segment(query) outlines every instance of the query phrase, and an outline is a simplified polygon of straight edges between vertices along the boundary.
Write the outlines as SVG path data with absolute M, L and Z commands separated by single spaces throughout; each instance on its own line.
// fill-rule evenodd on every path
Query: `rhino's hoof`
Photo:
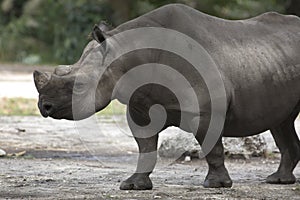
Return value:
M 134 175 L 129 178 L 121 183 L 120 188 L 122 190 L 151 190 L 153 187 L 152 182 L 148 176 L 142 176 Z
M 217 180 L 210 179 L 206 179 L 204 182 L 203 186 L 206 188 L 219 188 L 223 187 L 228 188 L 232 187 L 232 181 L 231 179 Z
M 296 182 L 296 180 L 295 176 L 291 173 L 282 173 L 276 172 L 271 175 L 267 177 L 266 182 L 272 184 L 292 184 Z

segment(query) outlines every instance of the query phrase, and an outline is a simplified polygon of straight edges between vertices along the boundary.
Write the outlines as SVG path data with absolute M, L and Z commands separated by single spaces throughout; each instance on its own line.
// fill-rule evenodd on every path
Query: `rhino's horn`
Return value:
M 38 91 L 39 91 L 48 83 L 50 79 L 50 75 L 46 73 L 43 73 L 38 71 L 34 71 L 34 73 L 33 73 L 35 85 Z

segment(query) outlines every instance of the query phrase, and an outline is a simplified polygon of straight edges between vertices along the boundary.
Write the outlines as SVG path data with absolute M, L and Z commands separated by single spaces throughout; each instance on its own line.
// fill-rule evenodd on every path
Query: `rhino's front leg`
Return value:
M 135 139 L 138 145 L 139 151 L 139 156 L 136 171 L 133 175 L 126 180 L 121 183 L 120 188 L 122 190 L 149 190 L 153 188 L 152 183 L 149 177 L 149 176 L 152 172 L 155 166 L 157 159 L 157 148 L 158 134 L 148 138 L 141 138 L 135 137 Z

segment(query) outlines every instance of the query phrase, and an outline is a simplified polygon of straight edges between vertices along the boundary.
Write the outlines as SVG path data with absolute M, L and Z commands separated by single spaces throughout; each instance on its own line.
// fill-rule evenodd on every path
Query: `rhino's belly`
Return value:
M 288 118 L 292 113 L 299 112 L 300 94 L 300 81 L 294 81 L 293 83 L 294 85 L 289 88 L 285 87 L 277 87 L 273 85 L 267 86 L 258 86 L 254 89 L 250 90 L 239 91 L 234 94 L 234 98 L 231 104 L 227 114 L 226 121 L 224 129 L 224 136 L 235 137 L 241 137 L 253 135 L 260 133 L 273 127 L 279 124 Z

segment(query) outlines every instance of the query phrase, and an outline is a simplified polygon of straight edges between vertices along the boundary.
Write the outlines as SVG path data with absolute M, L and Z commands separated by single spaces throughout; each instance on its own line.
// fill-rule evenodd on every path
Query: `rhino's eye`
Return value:
M 73 88 L 73 92 L 76 94 L 82 94 L 86 92 L 86 85 L 83 83 L 78 82 L 77 84 L 76 82 Z

